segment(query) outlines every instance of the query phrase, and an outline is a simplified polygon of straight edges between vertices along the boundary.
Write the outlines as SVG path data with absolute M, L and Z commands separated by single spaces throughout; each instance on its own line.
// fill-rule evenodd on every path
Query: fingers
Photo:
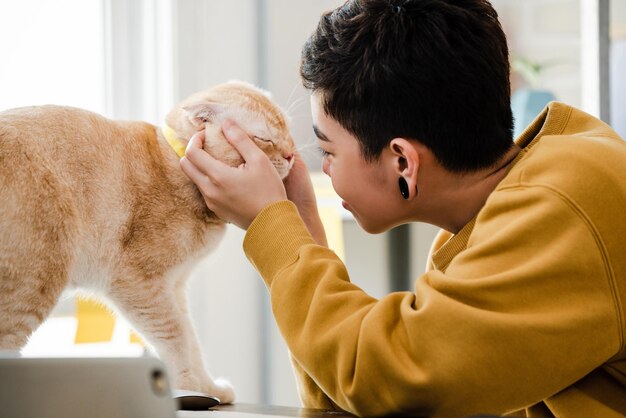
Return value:
M 233 120 L 226 120 L 222 126 L 222 130 L 226 138 L 229 142 L 239 153 L 246 162 L 251 161 L 251 160 L 265 155 L 254 143 L 245 131 L 243 131 Z
M 180 161 L 180 166 L 182 170 L 199 188 L 203 189 L 203 186 L 209 181 L 207 176 L 198 169 L 194 164 L 190 162 L 186 156 L 183 156 Z
M 193 164 L 195 169 L 205 176 L 213 178 L 216 174 L 224 171 L 224 168 L 228 166 L 220 161 L 215 159 L 211 155 L 204 151 L 203 146 L 205 138 L 205 131 L 203 130 L 193 135 L 188 142 L 184 158 L 188 159 Z M 181 161 L 181 168 L 183 167 L 182 160 Z
M 188 144 L 188 147 L 192 141 L 193 140 L 195 140 L 193 146 L 197 148 L 203 148 L 204 143 L 206 138 L 206 133 L 205 129 L 202 129 L 194 134 L 191 138 Z

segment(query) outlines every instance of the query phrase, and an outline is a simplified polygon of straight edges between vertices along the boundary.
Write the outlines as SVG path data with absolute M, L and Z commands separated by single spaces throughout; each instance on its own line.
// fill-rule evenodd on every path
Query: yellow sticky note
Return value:
M 76 307 L 76 316 L 78 323 L 74 344 L 84 343 L 105 342 L 111 341 L 113 334 L 115 323 L 115 318 L 109 309 L 100 303 L 91 299 L 77 298 Z

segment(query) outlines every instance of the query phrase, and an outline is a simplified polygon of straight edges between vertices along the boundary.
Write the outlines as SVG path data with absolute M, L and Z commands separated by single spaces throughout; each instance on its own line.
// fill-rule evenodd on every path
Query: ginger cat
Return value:
M 216 158 L 235 166 L 242 162 L 240 156 L 226 141 L 221 132 L 221 123 L 227 118 L 235 120 L 270 158 L 283 179 L 293 164 L 293 144 L 283 112 L 260 90 L 245 83 L 229 82 L 190 96 L 169 112 L 164 129 L 143 122 L 115 121 L 81 109 L 57 106 L 25 107 L 0 112 L 0 349 L 17 350 L 25 345 L 30 335 L 48 316 L 65 288 L 81 288 L 100 296 L 118 310 L 153 347 L 168 366 L 175 388 L 201 391 L 217 397 L 225 404 L 234 401 L 234 393 L 228 382 L 212 379 L 205 369 L 191 321 L 188 314 L 184 284 L 189 273 L 198 261 L 216 247 L 225 231 L 225 223 L 208 210 L 198 190 L 179 168 L 179 157 L 166 139 L 177 141 L 182 149 L 192 134 L 206 126 L 205 150 Z

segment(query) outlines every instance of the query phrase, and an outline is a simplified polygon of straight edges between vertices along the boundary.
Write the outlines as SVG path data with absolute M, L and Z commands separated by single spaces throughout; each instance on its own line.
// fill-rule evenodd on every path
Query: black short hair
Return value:
M 363 156 L 370 161 L 377 160 L 383 150 L 395 136 L 416 139 L 429 148 L 444 167 L 452 172 L 468 172 L 492 166 L 512 147 L 513 118 L 510 103 L 510 69 L 507 43 L 496 12 L 488 0 L 348 0 L 343 6 L 322 15 L 318 26 L 303 47 L 300 72 L 305 87 L 321 94 L 324 111 L 359 140 Z

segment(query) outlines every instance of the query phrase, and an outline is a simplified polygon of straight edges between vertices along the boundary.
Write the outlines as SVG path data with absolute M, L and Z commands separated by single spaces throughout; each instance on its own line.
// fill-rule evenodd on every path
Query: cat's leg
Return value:
M 75 210 L 72 192 L 64 181 L 59 181 L 52 169 L 39 154 L 39 148 L 30 147 L 31 141 L 15 129 L 0 131 L 0 223 L 0 350 L 20 350 L 27 342 L 29 337 L 48 316 L 68 283 L 70 275 L 69 270 L 74 255 L 75 223 Z
M 63 271 L 58 271 L 52 264 L 50 270 L 34 268 L 30 271 L 24 270 L 19 272 L 0 265 L 0 350 L 18 351 L 25 346 L 30 336 L 48 316 L 58 300 L 65 286 L 67 280 Z M 60 273 L 62 277 L 56 277 L 55 272 Z
M 52 204 L 44 216 L 18 216 L 14 213 L 0 211 L 4 217 L 0 221 L 0 350 L 18 351 L 25 346 L 30 336 L 46 319 L 58 301 L 69 280 L 69 268 L 73 254 L 69 229 L 69 220 L 58 221 L 59 217 L 53 216 L 57 208 Z M 11 230 L 1 223 L 7 220 L 11 222 Z
M 188 340 L 188 346 L 190 350 L 189 354 L 190 358 L 195 359 L 199 362 L 200 368 L 204 376 L 204 380 L 210 382 L 209 386 L 212 390 L 214 385 L 218 388 L 216 393 L 222 394 L 218 397 L 222 403 L 232 403 L 234 400 L 234 391 L 231 385 L 227 380 L 219 378 L 213 378 L 208 374 L 206 364 L 204 364 L 198 338 L 192 323 L 188 308 L 188 302 L 186 288 L 185 284 L 186 278 L 179 281 L 175 288 L 177 303 L 181 313 L 181 317 L 184 317 L 189 327 L 186 333 Z
M 167 366 L 173 378 L 173 388 L 200 391 L 219 398 L 224 403 L 231 403 L 234 399 L 234 393 L 230 385 L 222 381 L 214 381 L 207 373 L 203 363 L 195 333 L 185 305 L 181 307 L 179 303 L 184 303 L 184 297 L 170 284 L 166 281 L 151 280 L 150 282 L 133 282 L 136 284 L 131 291 L 127 283 L 120 286 L 113 286 L 109 295 L 112 301 L 135 328 L 155 349 Z

